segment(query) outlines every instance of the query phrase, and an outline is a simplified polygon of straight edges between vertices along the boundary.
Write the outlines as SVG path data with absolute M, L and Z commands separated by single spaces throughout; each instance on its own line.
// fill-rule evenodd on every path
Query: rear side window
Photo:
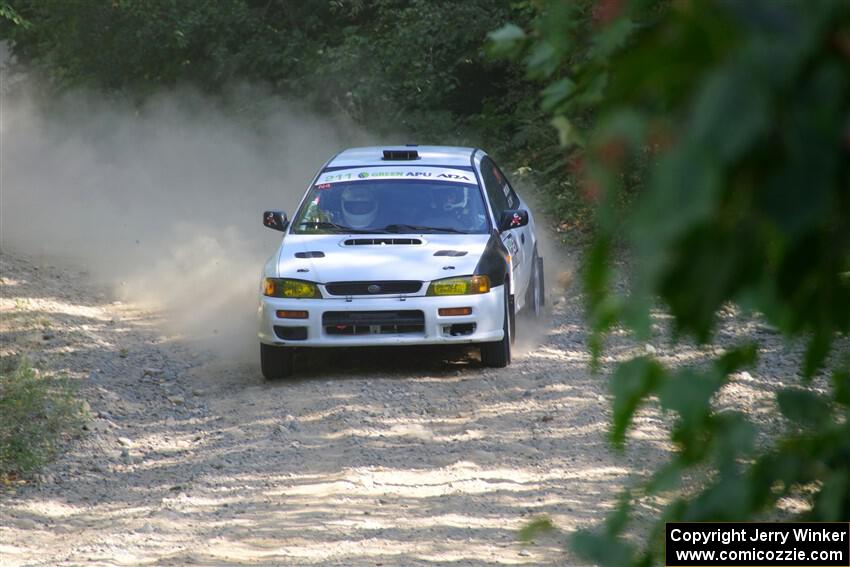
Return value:
M 489 157 L 485 157 L 482 161 L 481 167 L 482 179 L 489 200 L 494 213 L 497 218 L 501 215 L 503 211 L 516 208 L 519 204 L 518 198 L 512 189 L 506 178 L 495 164 Z

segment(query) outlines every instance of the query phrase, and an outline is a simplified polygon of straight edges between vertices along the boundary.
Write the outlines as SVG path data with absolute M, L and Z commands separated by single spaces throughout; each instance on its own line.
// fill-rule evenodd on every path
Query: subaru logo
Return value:
M 381 291 L 381 287 L 376 284 L 372 284 L 367 287 L 367 291 L 372 294 L 373 294 L 377 293 Z

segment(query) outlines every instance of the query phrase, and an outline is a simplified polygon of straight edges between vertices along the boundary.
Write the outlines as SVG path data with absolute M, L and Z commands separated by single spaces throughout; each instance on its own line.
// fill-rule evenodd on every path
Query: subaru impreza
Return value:
M 504 367 L 510 363 L 518 312 L 538 317 L 544 304 L 544 274 L 532 213 L 493 159 L 478 148 L 415 146 L 351 148 L 334 155 L 316 174 L 291 219 L 281 210 L 264 211 L 263 225 L 283 233 L 281 244 L 265 265 L 260 286 L 259 335 L 262 374 L 269 380 L 292 376 L 297 349 L 339 347 L 470 344 L 479 347 L 481 360 L 485 366 Z

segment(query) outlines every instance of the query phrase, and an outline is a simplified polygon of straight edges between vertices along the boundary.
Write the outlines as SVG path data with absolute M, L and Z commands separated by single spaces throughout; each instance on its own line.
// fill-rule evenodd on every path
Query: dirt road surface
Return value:
M 715 349 L 665 348 L 661 337 L 648 347 L 617 336 L 611 340 L 600 376 L 589 373 L 581 306 L 576 292 L 554 294 L 558 301 L 541 329 L 524 331 L 538 339 L 525 341 L 510 368 L 486 370 L 470 352 L 427 349 L 382 349 L 341 352 L 322 351 L 303 360 L 297 380 L 269 383 L 262 380 L 256 364 L 225 359 L 185 338 L 169 337 L 161 331 L 162 314 L 115 302 L 106 291 L 90 285 L 81 273 L 6 254 L 2 256 L 2 355 L 27 354 L 36 366 L 66 373 L 78 383 L 92 417 L 84 434 L 34 482 L 16 485 L 0 494 L 0 562 L 4 565 L 503 565 L 575 564 L 578 560 L 562 547 L 563 532 L 524 547 L 517 540 L 517 530 L 534 517 L 547 514 L 565 533 L 600 521 L 616 501 L 617 492 L 649 472 L 667 453 L 662 416 L 652 409 L 642 413 L 625 454 L 612 452 L 605 438 L 610 409 L 605 378 L 611 364 L 629 354 L 650 350 L 667 362 L 698 360 Z M 782 350 L 780 339 L 751 322 L 724 329 L 720 342 L 759 332 L 772 353 L 769 363 L 735 377 L 722 396 L 768 429 L 775 426 L 770 394 L 777 387 L 770 377 L 793 369 L 799 353 Z M 637 515 L 653 514 L 655 505 L 646 502 Z

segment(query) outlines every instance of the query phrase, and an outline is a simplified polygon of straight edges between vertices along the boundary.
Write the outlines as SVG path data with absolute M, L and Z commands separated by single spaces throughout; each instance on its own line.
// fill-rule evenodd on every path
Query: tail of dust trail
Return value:
M 266 209 L 283 209 L 291 215 L 303 191 L 325 159 L 345 146 L 374 143 L 343 119 L 316 116 L 296 106 L 252 88 L 243 88 L 215 101 L 190 91 L 170 92 L 151 97 L 143 106 L 134 106 L 90 93 L 75 92 L 54 100 L 42 100 L 18 86 L 3 93 L 0 102 L 0 241 L 5 252 L 18 252 L 85 269 L 97 281 L 113 284 L 120 299 L 163 310 L 171 332 L 198 339 L 228 358 L 255 359 L 256 303 L 260 269 L 279 241 L 280 235 L 261 226 L 261 212 Z
M 536 216 L 538 254 L 543 258 L 546 306 L 541 316 L 537 319 L 522 317 L 518 319 L 517 341 L 514 347 L 518 355 L 525 355 L 533 352 L 546 342 L 553 329 L 552 310 L 559 308 L 563 309 L 567 296 L 574 293 L 573 278 L 576 268 L 576 259 L 569 249 L 559 242 L 558 234 L 546 228 L 547 222 L 544 215 Z M 526 179 L 520 178 L 516 184 L 533 211 L 543 211 L 540 200 L 544 198 Z

